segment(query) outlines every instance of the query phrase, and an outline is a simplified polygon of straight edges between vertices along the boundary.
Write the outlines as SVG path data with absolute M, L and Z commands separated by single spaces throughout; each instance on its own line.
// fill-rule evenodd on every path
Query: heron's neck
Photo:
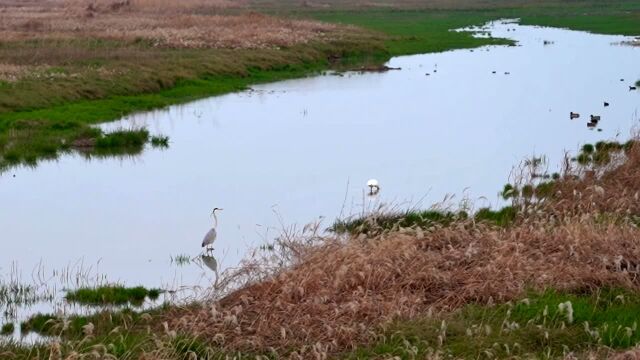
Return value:
M 213 227 L 216 228 L 217 228 L 218 222 L 217 216 L 216 215 L 214 211 L 213 216 L 214 220 L 214 224 Z

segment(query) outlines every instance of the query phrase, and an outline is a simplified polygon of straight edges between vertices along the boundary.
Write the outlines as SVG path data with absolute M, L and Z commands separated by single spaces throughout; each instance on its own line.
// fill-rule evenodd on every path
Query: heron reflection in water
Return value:
M 215 277 L 214 287 L 217 285 L 219 277 L 217 260 L 216 260 L 214 256 L 207 254 L 202 254 L 200 258 L 202 262 L 204 265 L 215 273 Z

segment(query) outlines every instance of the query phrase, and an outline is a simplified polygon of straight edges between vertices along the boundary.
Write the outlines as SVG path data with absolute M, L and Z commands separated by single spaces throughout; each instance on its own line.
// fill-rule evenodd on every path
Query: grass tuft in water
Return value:
M 59 322 L 56 316 L 49 314 L 39 314 L 34 315 L 27 320 L 21 323 L 21 332 L 24 334 L 31 332 L 35 332 L 41 334 L 46 334 L 52 331 L 53 327 Z
M 169 136 L 158 135 L 156 136 L 152 136 L 150 141 L 152 146 L 155 148 L 168 148 L 169 146 Z
M 12 335 L 15 329 L 15 327 L 13 323 L 5 323 L 0 329 L 0 335 L 7 336 Z
M 179 254 L 175 256 L 171 256 L 171 263 L 173 263 L 179 266 L 182 266 L 187 265 L 191 263 L 191 258 L 189 255 L 183 254 Z
M 136 306 L 140 306 L 148 298 L 151 300 L 156 300 L 162 291 L 158 289 L 147 289 L 141 286 L 129 288 L 117 285 L 115 286 L 103 286 L 96 288 L 81 288 L 67 293 L 65 297 L 68 302 L 90 305 L 123 305 L 130 304 Z
M 131 148 L 142 148 L 149 138 L 149 132 L 145 129 L 140 129 L 138 130 L 120 130 L 109 133 L 96 139 L 95 145 L 96 149 Z

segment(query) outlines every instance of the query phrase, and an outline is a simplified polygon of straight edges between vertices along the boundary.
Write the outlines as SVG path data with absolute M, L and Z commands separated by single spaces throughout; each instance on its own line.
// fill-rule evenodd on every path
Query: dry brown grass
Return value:
M 242 12 L 236 15 L 225 15 L 218 12 L 237 4 L 224 1 L 204 1 L 194 0 L 185 2 L 162 0 L 142 0 L 58 1 L 51 0 L 47 1 L 0 2 L 0 33 L 3 41 L 12 41 L 42 39 L 98 38 L 131 41 L 144 39 L 159 47 L 193 48 L 269 48 L 290 46 L 324 38 L 337 30 L 337 26 L 313 21 L 289 20 L 253 13 Z
M 640 189 L 640 149 L 634 147 L 620 167 L 610 167 L 595 177 L 561 181 L 557 189 L 561 191 L 558 197 L 523 209 L 526 214 L 515 225 L 505 228 L 466 221 L 443 227 L 401 229 L 372 238 L 361 237 L 346 239 L 313 237 L 312 241 L 294 246 L 287 242 L 286 256 L 248 263 L 241 274 L 254 280 L 247 286 L 199 309 L 177 314 L 173 325 L 185 331 L 217 342 L 226 349 L 293 351 L 304 358 L 347 350 L 370 339 L 386 323 L 395 318 L 410 319 L 430 313 L 455 309 L 465 304 L 502 302 L 522 296 L 526 289 L 540 290 L 551 287 L 562 290 L 585 291 L 604 286 L 640 289 L 637 276 L 640 270 L 640 229 L 622 214 L 629 215 L 638 211 L 637 193 Z
M 16 81 L 27 73 L 30 69 L 26 66 L 11 64 L 4 64 L 0 63 L 0 81 L 12 82 Z

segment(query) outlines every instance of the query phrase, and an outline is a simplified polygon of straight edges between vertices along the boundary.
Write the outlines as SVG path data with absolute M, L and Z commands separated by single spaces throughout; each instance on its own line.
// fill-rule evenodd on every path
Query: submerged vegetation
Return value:
M 14 333 L 15 327 L 13 323 L 6 323 L 5 325 L 4 323 L 0 329 L 0 335 L 6 336 L 10 335 Z
M 169 136 L 158 135 L 156 136 L 152 136 L 151 139 L 151 143 L 153 147 L 158 148 L 168 148 L 169 146 Z
M 123 286 L 115 285 L 110 285 L 93 288 L 83 288 L 67 292 L 65 298 L 68 302 L 89 305 L 124 305 L 129 304 L 137 306 L 142 305 L 146 299 L 157 300 L 162 290 L 156 289 L 147 289 L 141 286 L 128 288 Z
M 139 154 L 149 141 L 149 134 L 146 129 L 130 130 L 122 130 L 106 133 L 99 129 L 74 121 L 51 122 L 43 120 L 22 120 L 7 124 L 0 121 L 0 172 L 12 166 L 19 165 L 36 166 L 39 160 L 54 159 L 61 154 L 76 151 L 89 157 L 94 156 L 133 155 Z M 1 148 L 5 149 L 4 153 Z

